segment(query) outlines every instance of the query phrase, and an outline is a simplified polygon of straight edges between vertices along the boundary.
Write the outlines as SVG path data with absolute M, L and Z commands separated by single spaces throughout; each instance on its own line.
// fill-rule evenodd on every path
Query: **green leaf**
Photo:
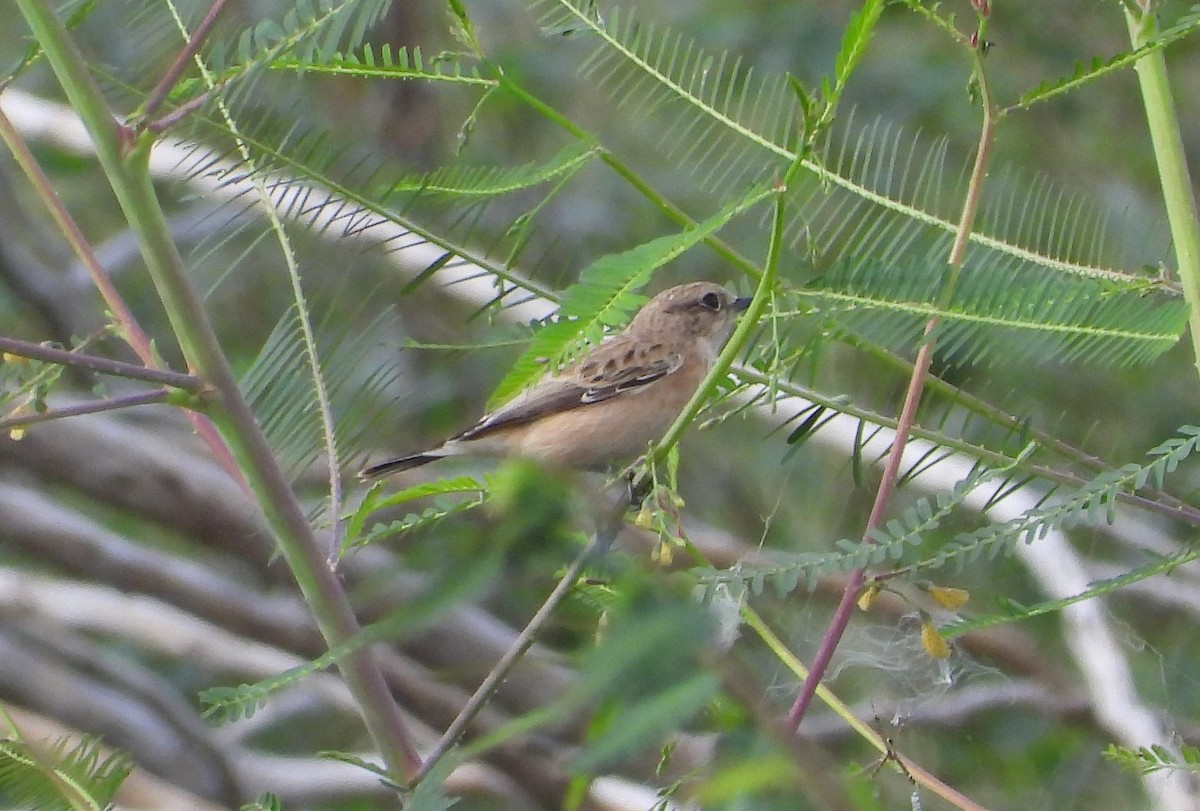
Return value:
M 1160 557 L 1148 564 L 1117 576 L 1088 584 L 1087 590 L 1069 597 L 1027 605 L 1011 601 L 1006 604 L 1006 610 L 999 613 L 978 617 L 941 628 L 944 636 L 951 638 L 979 629 L 1057 612 L 1071 605 L 1106 595 L 1137 582 L 1151 578 L 1170 574 L 1176 567 L 1200 558 L 1200 548 L 1188 547 L 1168 556 Z
M 437 496 L 454 495 L 472 495 L 479 501 L 486 493 L 488 488 L 473 477 L 461 476 L 437 480 L 397 491 L 385 493 L 381 482 L 370 489 L 358 507 L 347 519 L 345 535 L 347 544 L 354 544 L 368 518 L 380 510 L 391 508 L 418 499 Z
M 572 141 L 557 154 L 543 162 L 529 163 L 519 167 L 475 167 L 452 165 L 429 173 L 402 178 L 394 182 L 382 199 L 386 200 L 395 194 L 418 193 L 425 195 L 442 195 L 459 200 L 499 196 L 531 188 L 565 176 L 569 177 L 592 161 L 596 154 L 595 144 L 585 141 Z
M 762 565 L 741 564 L 728 570 L 699 569 L 696 577 L 706 599 L 712 599 L 718 588 L 726 588 L 736 597 L 746 592 L 758 595 L 769 581 L 780 594 L 787 594 L 803 579 L 810 590 L 822 576 L 859 568 L 889 558 L 899 561 L 908 547 L 918 547 L 932 530 L 948 519 L 972 491 L 1013 471 L 1019 461 L 1004 468 L 990 469 L 978 467 L 948 493 L 935 496 L 936 508 L 923 498 L 915 508 L 888 522 L 886 530 L 876 529 L 868 533 L 872 543 L 845 538 L 834 541 L 835 552 L 797 555 L 788 560 Z M 1084 487 L 1010 521 L 993 524 L 970 533 L 959 533 L 953 542 L 908 567 L 913 572 L 939 568 L 952 561 L 961 565 L 985 555 L 990 558 L 1009 553 L 1018 542 L 1032 542 L 1053 529 L 1110 518 L 1118 494 L 1157 470 L 1161 472 L 1196 454 L 1200 446 L 1200 431 L 1191 426 L 1183 426 L 1178 437 L 1157 446 L 1148 454 L 1154 458 L 1147 466 L 1129 465 L 1100 473 Z M 1173 570 L 1176 566 L 1200 556 L 1200 550 L 1189 549 L 1116 578 L 1093 585 L 1083 595 L 1030 607 L 1019 607 L 1000 616 L 954 626 L 955 634 L 988 624 L 1058 610 L 1071 603 L 1097 596 L 1132 582 Z
M 329 422 L 313 404 L 319 401 L 312 369 L 295 304 L 282 316 L 240 384 L 285 472 L 293 478 L 317 461 L 328 446 L 325 432 L 328 424 L 334 425 L 334 447 L 348 456 L 368 424 L 379 415 L 368 406 L 384 400 L 383 392 L 395 380 L 396 370 L 387 368 L 364 370 L 363 359 L 374 351 L 379 335 L 390 332 L 387 322 L 395 316 L 384 312 L 365 325 L 347 322 L 335 328 L 327 318 L 317 328 L 319 369 L 333 414 Z M 349 465 L 348 457 L 339 460 L 341 469 Z
M 865 53 L 873 35 L 884 5 L 883 0 L 867 0 L 859 10 L 853 14 L 843 35 L 841 46 L 835 60 L 835 97 L 827 100 L 828 104 L 835 105 L 842 90 Z
M 1186 745 L 1180 746 L 1178 755 L 1163 745 L 1159 744 L 1133 749 L 1110 744 L 1104 753 L 1105 758 L 1114 761 L 1127 770 L 1143 775 L 1166 771 L 1200 774 L 1200 748 Z
M 458 803 L 459 799 L 447 797 L 444 783 L 457 764 L 455 757 L 447 756 L 438 762 L 420 781 L 404 806 L 404 811 L 446 811 Z
M 391 44 L 384 44 L 377 52 L 367 43 L 360 54 L 352 52 L 338 52 L 328 55 L 319 62 L 303 61 L 290 54 L 282 54 L 271 59 L 265 66 L 275 71 L 289 71 L 339 75 L 361 78 L 417 80 L 457 85 L 474 86 L 486 89 L 496 87 L 499 80 L 482 74 L 471 55 L 448 52 L 439 53 L 432 59 L 427 59 L 419 47 L 400 47 L 393 50 Z
M 587 30 L 597 43 L 594 52 L 580 64 L 583 75 L 608 90 L 623 117 L 651 118 L 660 135 L 656 142 L 668 162 L 694 168 L 704 189 L 719 195 L 786 170 L 808 144 L 796 137 L 798 131 L 812 128 L 813 111 L 806 92 L 785 75 L 759 75 L 725 52 L 710 52 L 681 35 L 615 8 L 601 19 L 590 0 L 532 0 L 543 26 L 557 30 Z M 813 254 L 834 253 L 849 245 L 857 247 L 879 220 L 896 219 L 951 237 L 956 232 L 962 188 L 945 174 L 946 141 L 917 149 L 889 125 L 878 121 L 864 127 L 848 115 L 837 139 L 829 137 L 824 158 L 805 154 L 801 165 L 808 171 L 789 184 L 788 236 L 809 245 Z M 1000 238 L 982 229 L 969 236 L 971 244 L 1060 273 L 1114 280 L 1130 278 L 1092 258 L 1074 259 L 1028 247 L 1022 240 Z M 861 58 L 877 20 L 880 4 L 872 0 L 849 24 L 835 70 L 847 77 Z M 822 83 L 822 98 L 835 98 L 839 91 L 827 76 Z M 1077 234 L 1079 229 L 1055 233 Z
M 1142 283 L 1119 285 L 1087 278 L 1045 273 L 1045 269 L 1013 264 L 991 264 L 978 255 L 964 265 L 952 300 L 944 307 L 936 303 L 946 272 L 944 245 L 936 244 L 922 251 L 907 247 L 898 255 L 851 258 L 835 266 L 795 297 L 802 305 L 826 317 L 832 325 L 863 340 L 897 351 L 911 350 L 928 338 L 925 333 L 930 317 L 940 319 L 935 335 L 940 356 L 963 365 L 1000 361 L 1008 363 L 1032 360 L 1113 365 L 1146 364 L 1177 343 L 1187 322 L 1187 305 L 1177 297 L 1149 294 Z
M 1068 92 L 1074 91 L 1083 85 L 1112 73 L 1132 66 L 1140 59 L 1163 49 L 1200 28 L 1200 7 L 1194 6 L 1192 10 L 1145 45 L 1130 51 L 1117 54 L 1107 59 L 1094 57 L 1087 62 L 1076 62 L 1070 75 L 1042 83 L 1023 94 L 1014 106 L 1025 109 Z
M 954 541 L 929 558 L 915 565 L 918 569 L 938 568 L 953 560 L 960 564 L 977 558 L 985 553 L 990 557 L 1008 553 L 1019 542 L 1033 542 L 1053 530 L 1101 520 L 1100 510 L 1104 509 L 1103 520 L 1111 520 L 1116 498 L 1120 492 L 1131 490 L 1136 482 L 1143 481 L 1147 472 L 1162 471 L 1195 454 L 1200 443 L 1200 436 L 1192 434 L 1189 427 L 1182 442 L 1165 443 L 1152 451 L 1156 454 L 1164 448 L 1170 448 L 1145 466 L 1132 464 L 1100 473 L 1078 490 L 1026 513 L 1010 521 L 994 524 L 969 533 L 960 533 Z
M 0 779 L 5 803 L 17 808 L 35 808 L 47 811 L 96 811 L 110 807 L 117 791 L 131 770 L 133 765 L 127 756 L 119 752 L 104 755 L 100 739 L 85 735 L 72 745 L 70 739 L 62 738 L 56 742 L 36 745 L 20 740 L 0 740 Z

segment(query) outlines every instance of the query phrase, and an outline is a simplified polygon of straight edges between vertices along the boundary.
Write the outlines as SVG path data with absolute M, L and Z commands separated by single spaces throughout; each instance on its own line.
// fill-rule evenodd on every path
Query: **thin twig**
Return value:
M 193 98 L 160 117 L 143 125 L 146 131 L 156 135 L 161 134 L 192 113 L 206 104 L 224 85 L 218 84 Z
M 0 335 L 0 352 L 16 356 L 83 369 L 104 374 L 166 385 L 171 387 L 194 392 L 203 391 L 204 383 L 194 376 L 168 370 L 162 370 L 60 348 L 46 344 L 29 342 Z
M 9 148 L 69 245 L 85 268 L 117 325 L 119 333 L 146 367 L 159 367 L 160 359 L 149 336 L 144 331 L 97 258 L 92 248 L 20 134 L 0 108 L 0 137 Z M 249 488 L 229 449 L 212 424 L 203 414 L 188 410 L 187 417 L 197 434 L 205 441 L 217 462 L 236 481 Z M 111 112 L 104 105 L 102 114 L 111 122 Z
M 147 367 L 41 344 L 24 341 L 0 335 L 0 352 L 26 358 L 78 368 L 109 375 L 159 384 L 194 393 L 203 393 L 206 385 L 197 377 L 183 373 Z
M 186 68 L 208 36 L 227 4 L 228 0 L 214 0 L 195 30 L 186 38 L 184 46 L 151 92 L 141 112 L 141 121 L 149 121 L 155 115 Z M 156 122 L 152 122 L 147 128 L 155 133 L 166 127 L 155 128 Z M 178 120 L 178 115 L 171 121 Z
M 610 546 L 622 526 L 627 504 L 621 500 L 568 567 L 553 590 L 468 700 L 425 759 L 412 782 L 413 785 L 423 779 L 460 739 L 476 716 L 534 642 L 536 636 L 574 585 L 587 562 Z
M 82 231 L 57 194 L 53 185 L 20 135 L 0 108 L 0 135 L 27 176 L 58 228 L 85 268 L 114 318 L 124 338 L 143 361 L 149 365 L 152 361 L 151 341 L 139 324 L 96 257 Z
M 143 405 L 156 404 L 166 401 L 172 394 L 167 388 L 126 396 L 87 402 L 39 413 L 38 412 L 0 419 L 0 431 L 6 431 L 52 420 L 116 410 Z

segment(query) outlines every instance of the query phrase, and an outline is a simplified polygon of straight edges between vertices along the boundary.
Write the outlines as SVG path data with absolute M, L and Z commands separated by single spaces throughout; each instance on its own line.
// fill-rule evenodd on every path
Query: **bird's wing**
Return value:
M 586 404 L 601 402 L 627 392 L 633 392 L 678 370 L 682 364 L 682 356 L 675 354 L 653 359 L 647 359 L 643 362 L 598 376 L 590 381 L 583 393 L 581 403 Z
M 490 434 L 496 431 L 525 424 L 545 416 L 578 407 L 583 404 L 583 395 L 586 390 L 578 381 L 564 378 L 549 378 L 483 417 L 476 425 L 452 438 L 456 440 L 471 440 Z
M 650 343 L 631 339 L 623 335 L 598 347 L 579 363 L 574 374 L 584 389 L 582 403 L 587 404 L 601 402 L 626 392 L 634 392 L 678 370 L 684 364 L 682 355 L 661 343 Z
M 531 389 L 486 415 L 473 427 L 456 436 L 454 440 L 472 440 L 500 430 L 525 424 L 549 415 L 601 402 L 625 393 L 632 393 L 678 370 L 683 365 L 683 357 L 677 353 L 664 352 L 662 346 L 636 347 L 619 337 L 597 347 L 576 366 L 566 371 L 562 376 L 546 378 Z

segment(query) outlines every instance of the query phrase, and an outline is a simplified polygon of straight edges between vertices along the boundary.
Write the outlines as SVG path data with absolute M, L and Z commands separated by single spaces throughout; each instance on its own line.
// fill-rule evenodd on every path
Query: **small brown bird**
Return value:
M 371 465 L 359 474 L 366 480 L 413 468 L 446 456 L 463 455 L 530 457 L 552 467 L 572 469 L 602 469 L 617 462 L 632 461 L 666 431 L 704 379 L 733 329 L 736 314 L 749 306 L 750 298 L 738 298 L 717 284 L 697 282 L 666 289 L 643 306 L 623 332 L 601 343 L 579 361 L 551 375 L 482 418 L 476 425 L 430 450 Z

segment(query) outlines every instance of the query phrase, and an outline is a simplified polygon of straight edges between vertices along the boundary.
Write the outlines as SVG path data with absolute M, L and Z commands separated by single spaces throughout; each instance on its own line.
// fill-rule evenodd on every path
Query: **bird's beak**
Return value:
M 738 312 L 746 310 L 752 302 L 752 297 L 738 297 L 732 302 L 730 306 L 733 311 Z

